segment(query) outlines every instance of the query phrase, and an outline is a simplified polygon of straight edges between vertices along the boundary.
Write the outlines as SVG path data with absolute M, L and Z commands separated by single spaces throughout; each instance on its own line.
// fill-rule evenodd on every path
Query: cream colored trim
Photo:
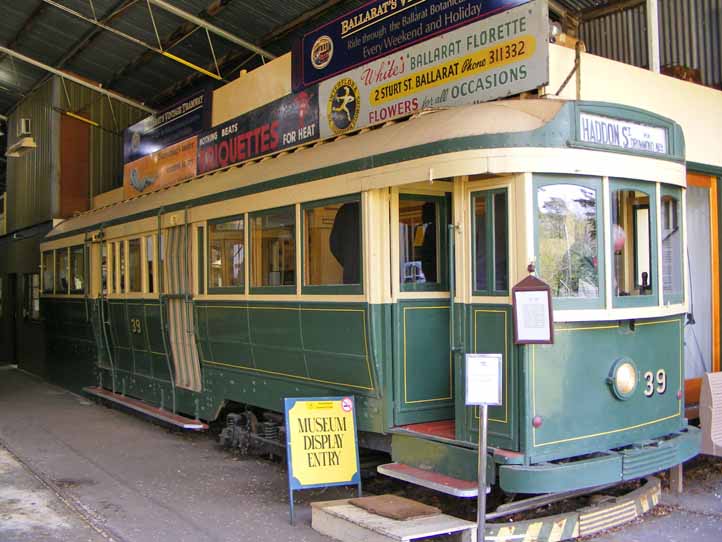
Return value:
M 40 250 L 43 251 L 55 250 L 64 248 L 68 248 L 72 246 L 83 245 L 85 242 L 85 233 L 79 234 L 69 237 L 57 240 L 43 242 L 40 246 Z
M 140 292 L 128 292 L 121 294 L 109 294 L 107 298 L 113 300 L 120 299 L 157 299 L 159 296 L 156 294 L 151 294 Z
M 450 297 L 449 292 L 439 291 L 409 291 L 407 292 L 399 292 L 397 296 L 397 300 L 418 299 L 449 299 Z
M 303 265 L 302 250 L 304 238 L 301 226 L 301 206 L 297 203 L 295 206 L 295 261 L 296 259 L 295 281 L 296 295 L 300 297 L 302 290 L 302 285 L 304 281 L 305 270 Z
M 527 265 L 532 264 L 537 265 L 535 244 L 534 229 L 536 210 L 534 207 L 533 180 L 533 175 L 530 173 L 525 173 L 522 175 L 524 188 L 523 193 L 523 199 L 525 210 L 520 216 L 527 218 L 521 222 L 524 222 L 525 242 L 524 249 L 526 253 L 524 259 Z
M 564 310 L 554 310 L 554 322 L 598 321 L 611 320 L 637 319 L 659 317 L 665 317 L 676 314 L 687 312 L 686 304 L 676 304 L 673 305 L 642 307 L 621 308 L 609 309 L 586 309 Z
M 107 296 L 114 292 L 115 284 L 115 262 L 116 258 L 115 251 L 115 243 L 111 242 L 104 241 L 106 246 L 107 266 Z
M 103 231 L 105 239 L 111 240 L 115 240 L 119 238 L 130 237 L 135 237 L 157 232 L 157 217 L 152 217 L 117 225 L 110 226 L 104 229 Z
M 143 293 L 148 293 L 148 283 L 149 283 L 147 271 L 147 247 L 146 236 L 142 236 L 140 239 L 141 249 L 141 260 L 140 264 L 141 268 L 140 270 L 141 274 L 141 289 Z
M 472 304 L 497 304 L 502 305 L 507 304 L 507 305 L 512 303 L 511 296 L 471 296 L 469 302 Z M 510 284 L 509 291 L 513 285 L 514 284 Z
M 399 191 L 398 187 L 392 187 L 390 193 L 390 243 L 391 267 L 390 266 L 392 292 L 391 293 L 391 299 L 394 303 L 398 300 L 400 292 L 400 278 L 399 273 L 400 265 L 399 242 Z
M 609 177 L 605 176 L 602 179 L 602 194 L 603 210 L 602 217 L 603 223 L 604 245 L 603 249 L 604 259 L 605 294 L 604 305 L 606 309 L 611 309 L 613 305 L 614 288 L 613 265 L 614 254 L 609 249 L 612 244 L 612 226 L 611 197 Z
M 655 191 L 656 205 L 656 216 L 654 217 L 656 226 L 657 246 L 656 254 L 657 258 L 657 279 L 656 284 L 658 300 L 657 305 L 663 305 L 663 267 L 662 244 L 662 239 L 661 214 L 662 210 L 661 203 L 661 184 L 657 182 Z
M 681 197 L 682 203 L 682 208 L 681 212 L 682 216 L 683 232 L 683 279 L 684 297 L 685 311 L 688 311 L 687 307 L 690 299 L 689 283 L 690 279 L 689 275 L 690 263 L 688 259 L 689 251 L 687 250 L 688 244 L 688 240 L 687 209 L 687 190 L 683 188 Z M 712 250 L 717 250 L 716 247 Z
M 510 260 L 509 271 L 509 291 L 518 282 L 529 274 L 528 267 L 530 260 L 527 254 L 528 232 L 527 223 L 532 226 L 532 235 L 531 242 L 533 246 L 533 231 L 534 217 L 532 207 L 528 199 L 526 191 L 526 177 L 522 174 L 513 177 L 509 197 L 509 256 Z
M 125 269 L 124 284 L 125 294 L 131 294 L 130 289 L 130 262 L 129 243 L 129 239 L 125 238 L 122 242 L 124 247 L 124 267 Z M 132 292 L 133 296 L 139 292 Z
M 455 279 L 455 295 L 454 302 L 468 302 L 471 290 L 471 249 L 473 210 L 470 205 L 470 193 L 467 189 L 468 177 L 464 176 L 455 178 L 452 200 L 452 222 L 454 226 L 454 239 L 455 249 L 454 253 Z
M 372 303 L 390 303 L 392 287 L 391 268 L 391 241 L 390 218 L 391 195 L 389 189 L 378 189 L 362 193 L 362 202 L 363 208 L 362 221 L 364 233 L 364 291 L 367 299 Z
M 247 212 L 243 214 L 244 220 L 244 292 L 250 292 L 250 231 L 251 226 L 250 221 L 250 216 Z
M 246 301 L 250 302 L 263 301 L 296 302 L 319 302 L 342 303 L 361 303 L 366 301 L 365 295 L 311 295 L 307 294 L 303 295 L 293 295 L 281 294 L 277 295 L 271 294 L 209 294 L 195 296 L 193 301 Z

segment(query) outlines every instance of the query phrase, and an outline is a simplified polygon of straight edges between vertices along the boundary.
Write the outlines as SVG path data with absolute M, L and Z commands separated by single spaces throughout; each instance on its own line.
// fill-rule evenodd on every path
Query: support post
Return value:
M 479 439 L 478 462 L 478 486 L 477 509 L 477 542 L 485 542 L 486 503 L 486 486 L 487 434 L 488 404 L 483 404 L 479 406 Z
M 683 464 L 681 463 L 670 469 L 669 473 L 670 477 L 670 491 L 675 494 L 679 494 L 683 493 Z
M 648 56 L 649 70 L 659 74 L 661 67 L 660 58 L 660 52 L 658 4 L 658 0 L 647 0 L 646 4 L 647 24 Z

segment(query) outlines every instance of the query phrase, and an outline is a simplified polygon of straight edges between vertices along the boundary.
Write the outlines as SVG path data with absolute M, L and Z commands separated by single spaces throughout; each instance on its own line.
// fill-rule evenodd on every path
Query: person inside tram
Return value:
M 359 231 L 359 202 L 347 202 L 340 207 L 335 217 L 329 239 L 329 245 L 331 252 L 343 269 L 343 284 L 360 284 L 360 273 L 359 258 L 360 254 Z

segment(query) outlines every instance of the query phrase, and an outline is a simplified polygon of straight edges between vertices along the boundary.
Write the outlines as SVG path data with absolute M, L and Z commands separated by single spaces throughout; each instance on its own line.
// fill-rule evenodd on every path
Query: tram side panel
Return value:
M 322 303 L 201 301 L 195 304 L 198 343 L 203 373 L 204 392 L 202 402 L 202 418 L 213 419 L 225 400 L 282 412 L 284 397 L 310 396 L 353 395 L 356 400 L 359 429 L 363 431 L 383 432 L 385 412 L 377 354 L 386 340 L 379 321 L 383 319 L 384 308 L 363 303 Z

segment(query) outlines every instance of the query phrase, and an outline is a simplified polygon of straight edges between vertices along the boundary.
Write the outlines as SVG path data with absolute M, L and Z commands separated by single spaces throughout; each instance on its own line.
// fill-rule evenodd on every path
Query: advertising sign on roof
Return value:
M 318 123 L 319 113 L 317 88 L 313 87 L 298 93 L 288 95 L 217 126 L 199 136 L 198 151 L 198 175 L 217 169 L 314 141 L 319 137 Z
M 527 2 L 529 0 L 374 0 L 305 35 L 294 47 L 292 58 L 293 90 L 298 90 L 314 83 L 322 81 L 353 68 L 417 43 Z
M 156 115 L 148 117 L 124 130 L 124 163 L 128 163 L 158 151 L 177 142 L 193 136 L 210 126 L 210 92 L 202 91 L 186 98 L 161 111 Z
M 163 188 L 191 178 L 196 175 L 197 137 L 193 137 L 186 139 L 124 165 L 124 195 L 126 199 Z
M 548 82 L 548 10 L 546 2 L 534 0 L 525 4 L 473 23 L 378 59 L 319 83 L 319 101 L 321 138 L 328 137 L 411 114 L 418 110 L 478 103 L 509 96 L 537 88 Z

